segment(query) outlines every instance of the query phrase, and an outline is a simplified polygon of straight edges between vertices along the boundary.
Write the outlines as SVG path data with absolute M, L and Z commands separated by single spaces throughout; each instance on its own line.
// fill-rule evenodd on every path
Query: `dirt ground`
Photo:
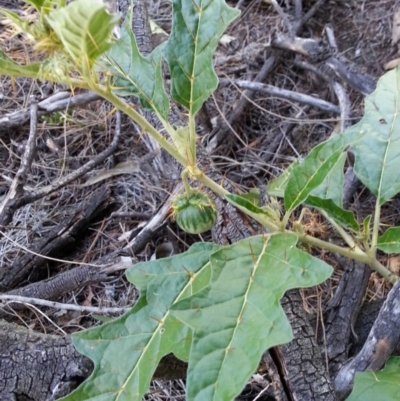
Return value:
M 309 95 L 338 106 L 338 100 L 330 84 L 302 62 L 335 79 L 342 85 L 350 100 L 348 124 L 354 124 L 362 115 L 365 95 L 337 77 L 327 68 L 325 59 L 314 60 L 293 52 L 272 48 L 275 40 L 288 32 L 287 25 L 269 1 L 255 0 L 229 3 L 243 12 L 227 31 L 215 55 L 216 71 L 221 81 L 217 91 L 206 103 L 198 119 L 201 142 L 211 151 L 215 163 L 240 192 L 259 187 L 280 174 L 291 162 L 306 155 L 310 149 L 330 136 L 337 127 L 340 119 L 338 115 L 295 101 L 257 92 L 243 92 L 235 82 L 239 80 L 253 81 L 272 53 L 278 59 L 263 81 L 271 86 Z M 175 182 L 172 177 L 160 177 L 151 161 L 145 159 L 149 149 L 142 139 L 142 133 L 128 119 L 123 118 L 120 141 L 116 150 L 102 162 L 76 180 L 50 194 L 18 207 L 7 225 L 1 226 L 0 245 L 0 292 L 15 290 L 37 283 L 83 264 L 97 265 L 110 254 L 126 247 L 165 202 Z M 385 72 L 385 64 L 400 56 L 397 44 L 392 44 L 393 17 L 400 1 L 327 0 L 320 5 L 297 35 L 304 39 L 313 39 L 328 45 L 327 29 L 331 27 L 337 46 L 336 56 L 350 68 L 374 82 Z M 72 109 L 39 117 L 34 159 L 21 195 L 33 194 L 58 183 L 108 148 L 115 135 L 115 112 L 106 102 L 97 101 Z M 14 128 L 4 128 L 1 123 L 3 117 L 28 108 L 31 95 L 39 101 L 61 90 L 71 90 L 50 83 L 0 76 L 0 203 L 5 200 L 27 145 L 29 122 Z M 6 318 L 39 332 L 60 334 L 72 333 L 101 323 L 89 313 L 30 306 L 7 314 Z M 88 306 L 118 307 L 122 309 L 133 305 L 136 291 L 120 271 L 102 281 L 59 294 L 58 302 Z M 163 243 L 170 243 L 175 252 L 183 252 L 194 241 L 211 239 L 206 235 L 201 238 L 182 233 L 172 221 L 166 221 L 134 256 L 127 248 L 125 256 L 147 261 Z M 0 48 L 20 63 L 28 61 L 36 55 L 21 35 L 13 36 L 13 28 L 4 20 L 0 20 Z M 304 294 L 305 305 L 310 313 L 329 302 L 341 273 L 339 268 L 329 283 Z M 183 400 L 184 382 L 178 381 L 170 383 L 154 382 L 148 400 Z M 79 220 L 101 194 L 101 201 L 84 224 L 71 232 L 70 238 L 60 246 L 46 247 L 59 227 L 71 227 L 71 221 Z M 152 3 L 149 8 L 152 20 L 168 33 L 171 25 L 171 6 L 168 0 L 159 0 Z M 371 210 L 373 198 L 361 188 L 352 199 L 350 207 L 361 221 Z M 1 273 L 12 269 L 32 252 L 36 254 L 25 260 L 33 266 L 22 276 L 6 286 L 2 284 Z M 370 281 L 368 299 L 383 297 L 389 286 L 373 274 Z M 309 218 L 310 234 L 320 236 L 331 235 L 330 228 L 312 213 Z M 399 202 L 395 199 L 384 216 L 388 224 L 399 224 Z M 278 1 L 289 22 L 295 22 L 295 1 Z M 30 16 L 30 11 L 18 1 L 0 0 L 0 5 Z M 256 382 L 249 384 L 247 400 L 253 400 L 263 385 Z M 245 98 L 249 101 L 237 117 L 230 120 L 239 102 Z M 306 14 L 315 4 L 316 0 L 304 0 L 302 14 Z M 161 33 L 152 38 L 156 41 L 164 40 Z M 338 263 L 327 256 L 328 263 Z

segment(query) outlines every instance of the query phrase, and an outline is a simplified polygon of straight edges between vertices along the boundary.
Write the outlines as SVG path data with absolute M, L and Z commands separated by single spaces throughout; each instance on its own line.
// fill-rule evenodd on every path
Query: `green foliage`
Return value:
M 387 253 L 400 253 L 400 227 L 392 227 L 388 229 L 387 229 L 385 233 L 378 239 L 378 248 L 384 252 Z
M 36 63 L 25 66 L 20 65 L 8 57 L 4 52 L 0 50 L 0 72 L 12 76 L 28 76 L 34 78 L 38 76 L 41 67 L 39 63 Z
M 132 310 L 115 321 L 74 335 L 74 343 L 78 351 L 90 357 L 95 362 L 95 369 L 92 375 L 79 389 L 61 400 L 66 401 L 95 400 L 141 400 L 161 357 L 172 352 L 179 358 L 189 362 L 187 381 L 187 400 L 230 400 L 239 393 L 248 378 L 256 368 L 263 352 L 269 347 L 289 341 L 292 337 L 290 326 L 278 301 L 287 289 L 315 285 L 325 280 L 332 273 L 332 268 L 320 260 L 296 248 L 297 237 L 293 234 L 275 234 L 248 238 L 228 247 L 220 248 L 213 244 L 196 243 L 185 253 L 172 257 L 135 265 L 128 270 L 126 277 L 140 289 L 140 299 Z
M 169 108 L 169 99 L 163 85 L 161 65 L 161 50 L 162 46 L 157 47 L 148 57 L 143 57 L 140 53 L 134 36 L 131 29 L 131 20 L 128 16 L 121 29 L 121 36 L 119 40 L 115 42 L 111 49 L 107 52 L 105 65 L 112 75 L 111 83 L 114 92 L 121 96 L 129 96 L 133 95 L 139 97 L 143 107 L 152 109 L 158 113 L 158 114 L 167 121 Z
M 210 278 L 209 265 L 210 254 L 219 248 L 215 244 L 196 243 L 186 252 L 175 257 L 135 265 L 127 271 L 127 278 L 140 289 L 140 298 L 132 310 L 116 320 L 96 328 L 75 334 L 73 340 L 77 350 L 91 358 L 95 364 L 95 368 L 90 378 L 86 381 L 73 393 L 61 400 L 66 401 L 93 400 L 122 401 L 140 401 L 147 390 L 151 379 L 160 359 L 165 355 L 172 352 L 181 359 L 187 360 L 191 339 L 191 329 L 176 319 L 170 312 L 171 305 L 183 298 L 187 297 L 200 290 L 207 285 Z
M 380 400 L 385 401 L 395 401 L 399 399 L 400 389 L 400 357 L 390 357 L 387 361 L 384 369 L 378 372 L 359 372 L 355 374 L 355 378 L 354 387 L 352 392 L 346 401 L 376 401 Z
M 284 193 L 284 199 L 285 207 L 288 213 L 305 201 L 312 191 L 319 187 L 324 182 L 335 167 L 341 162 L 343 150 L 357 140 L 363 134 L 358 130 L 345 131 L 346 132 L 320 144 L 310 151 L 306 158 L 300 163 L 292 168 Z
M 331 199 L 323 199 L 310 195 L 307 199 L 305 203 L 309 206 L 325 211 L 332 219 L 347 229 L 349 229 L 356 233 L 360 232 L 359 231 L 359 226 L 356 220 L 354 215 L 352 211 L 345 210 L 340 207 Z
M 225 196 L 228 201 L 240 210 L 241 210 L 248 215 L 254 218 L 257 218 L 257 216 L 269 219 L 273 223 L 277 223 L 279 224 L 281 216 L 280 215 L 280 206 L 272 197 L 270 203 L 263 207 L 256 206 L 253 202 L 246 197 L 229 194 Z
M 330 276 L 332 269 L 323 262 L 299 249 L 297 244 L 317 246 L 369 264 L 378 272 L 393 282 L 395 278 L 376 258 L 376 249 L 389 253 L 400 252 L 400 227 L 389 228 L 380 238 L 380 206 L 400 191 L 399 123 L 398 110 L 400 70 L 391 71 L 381 78 L 375 92 L 367 97 L 364 118 L 345 132 L 318 145 L 302 160 L 295 161 L 276 179 L 267 185 L 270 201 L 262 206 L 257 193 L 240 196 L 230 194 L 198 169 L 196 157 L 196 133 L 194 116 L 218 84 L 211 57 L 221 35 L 239 13 L 221 0 L 174 0 L 172 32 L 166 44 L 157 48 L 148 56 L 141 55 L 131 29 L 130 16 L 124 24 L 119 39 L 113 38 L 112 31 L 119 17 L 110 15 L 101 0 L 78 0 L 66 5 L 65 0 L 31 0 L 26 2 L 39 11 L 38 19 L 31 24 L 8 10 L 0 9 L 17 27 L 31 36 L 37 49 L 48 54 L 48 58 L 39 64 L 19 65 L 0 50 L 0 74 L 50 80 L 95 91 L 131 117 L 185 167 L 184 185 L 188 186 L 187 177 L 198 180 L 269 230 L 271 234 L 243 239 L 235 244 L 223 247 L 206 243 L 197 243 L 182 255 L 135 265 L 127 271 L 127 278 L 140 289 L 140 298 L 132 310 L 116 320 L 74 335 L 74 343 L 78 350 L 94 360 L 95 368 L 91 377 L 63 401 L 106 400 L 142 400 L 161 357 L 170 353 L 189 363 L 187 379 L 187 400 L 192 401 L 214 400 L 230 401 L 239 393 L 267 348 L 290 341 L 293 333 L 278 301 L 289 288 L 314 286 Z M 344 167 L 349 146 L 354 151 L 356 175 L 377 198 L 374 217 L 368 216 L 360 225 L 353 213 L 343 208 Z M 177 222 L 187 231 L 195 233 L 211 228 L 216 218 L 215 205 L 196 192 L 202 203 L 191 203 L 181 197 L 175 203 Z M 343 248 L 304 234 L 301 224 L 291 212 L 304 205 L 311 207 L 326 218 L 349 245 Z M 171 97 L 188 110 L 188 126 L 172 127 L 167 120 L 170 104 L 162 79 L 162 56 L 167 60 L 171 74 Z M 153 109 L 165 127 L 165 138 L 119 96 L 138 96 L 143 107 Z M 385 370 L 374 375 L 374 389 L 383 382 L 388 383 L 388 400 L 397 399 L 390 381 L 400 370 L 399 361 L 390 359 Z M 348 400 L 365 400 L 365 391 L 373 386 L 371 377 L 366 374 L 356 381 L 355 390 Z M 285 213 L 277 200 L 274 196 L 283 198 Z M 179 214 L 190 209 L 190 215 Z
M 320 185 L 311 192 L 311 195 L 318 198 L 326 200 L 332 200 L 337 206 L 342 207 L 342 196 L 344 180 L 344 166 L 347 156 L 346 152 L 343 152 L 339 158 L 338 158 L 337 162 L 324 179 L 321 185 Z
M 292 288 L 313 286 L 323 281 L 331 275 L 332 268 L 320 260 L 296 248 L 297 236 L 292 234 L 275 234 L 248 238 L 213 253 L 210 258 L 210 267 L 212 271 L 211 281 L 207 287 L 191 296 L 180 301 L 172 307 L 172 313 L 193 329 L 193 336 L 187 378 L 187 401 L 218 400 L 231 400 L 239 394 L 249 377 L 255 370 L 264 351 L 270 347 L 290 341 L 292 337 L 290 325 L 279 303 L 280 299 L 287 290 Z
M 0 55 L 0 73 L 13 76 L 22 76 L 59 81 L 67 84 L 72 71 L 78 70 L 86 81 L 91 81 L 94 76 L 91 70 L 95 62 L 111 45 L 111 33 L 113 28 L 119 20 L 118 16 L 111 15 L 106 11 L 105 4 L 100 0 L 75 1 L 65 6 L 65 0 L 46 0 L 44 1 L 27 1 L 41 12 L 36 21 L 32 24 L 13 13 L 5 9 L 0 8 L 0 12 L 7 17 L 22 31 L 27 33 L 38 50 L 48 53 L 48 58 L 40 63 L 34 63 L 27 65 L 20 65 L 7 58 L 4 54 Z
M 400 156 L 399 152 L 400 134 L 400 118 L 398 110 L 400 98 L 399 86 L 400 82 L 400 72 L 398 68 L 385 74 L 379 81 L 377 90 L 365 99 L 365 115 L 363 119 L 358 125 L 361 132 L 366 134 L 354 145 L 353 149 L 356 159 L 354 169 L 356 174 L 363 183 L 378 199 L 380 205 L 381 205 L 400 192 Z
M 179 103 L 188 109 L 191 116 L 195 115 L 205 101 L 216 89 L 218 81 L 212 65 L 212 56 L 219 39 L 230 23 L 239 15 L 239 11 L 227 6 L 224 0 L 173 0 L 173 22 L 171 35 L 164 50 L 164 55 L 169 65 L 171 73 L 171 96 Z
M 98 57 L 111 47 L 111 42 L 110 38 L 112 30 L 119 20 L 118 16 L 109 14 L 106 10 L 103 2 L 98 0 L 74 1 L 68 5 L 68 6 L 52 12 L 47 16 L 47 21 L 59 38 L 62 43 L 64 51 L 69 55 L 71 60 L 79 71 L 88 76 L 91 69 L 94 63 Z

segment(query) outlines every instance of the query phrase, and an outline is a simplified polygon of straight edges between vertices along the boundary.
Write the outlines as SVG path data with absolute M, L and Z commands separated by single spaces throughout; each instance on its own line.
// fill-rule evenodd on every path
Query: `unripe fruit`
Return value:
M 205 194 L 197 190 L 192 190 L 191 192 L 178 195 L 174 200 L 172 206 L 173 217 L 174 217 L 179 227 L 185 232 L 193 234 L 199 234 L 207 231 L 211 229 L 217 220 L 217 211 L 214 202 Z

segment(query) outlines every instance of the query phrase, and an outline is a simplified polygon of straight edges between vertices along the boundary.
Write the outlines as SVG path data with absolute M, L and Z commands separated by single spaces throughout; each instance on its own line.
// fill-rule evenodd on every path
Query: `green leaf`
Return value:
M 84 75 L 88 76 L 90 70 L 98 57 L 111 47 L 111 33 L 119 19 L 118 15 L 111 15 L 107 12 L 105 4 L 100 0 L 82 0 L 72 2 L 66 7 L 50 12 L 46 18 L 49 24 L 58 36 L 63 44 L 65 52 L 70 56 L 75 65 Z
M 363 184 L 377 197 L 380 204 L 384 203 L 400 191 L 400 116 L 399 112 L 400 92 L 400 69 L 398 68 L 385 74 L 378 82 L 376 90 L 370 95 L 366 97 L 364 117 L 360 123 L 365 134 L 361 140 L 352 147 L 355 155 L 355 162 L 354 171 Z
M 400 227 L 392 227 L 388 229 L 387 229 L 384 234 L 380 237 L 379 236 L 377 247 L 381 250 L 386 253 L 400 253 Z
M 275 223 L 280 223 L 280 211 L 278 202 L 272 198 L 268 205 L 261 208 L 257 206 L 251 201 L 241 196 L 230 194 L 226 194 L 226 199 L 236 207 L 245 213 L 249 216 L 257 219 L 257 215 L 263 215 L 269 221 Z
M 0 74 L 2 74 L 15 77 L 19 77 L 23 76 L 24 77 L 35 78 L 39 77 L 39 73 L 41 68 L 41 64 L 37 63 L 26 65 L 21 65 L 15 62 L 10 58 L 6 54 L 0 50 Z
M 325 144 L 322 144 L 311 151 L 308 158 L 295 169 L 293 171 L 286 187 L 284 199 L 287 212 L 290 212 L 294 209 L 306 199 L 313 189 L 321 185 L 325 178 L 333 167 L 335 166 L 342 153 L 342 148 L 325 157 L 320 155 L 319 153 L 323 153 Z
M 324 210 L 331 218 L 341 225 L 348 229 L 350 229 L 355 232 L 359 232 L 359 226 L 357 221 L 354 216 L 353 212 L 345 210 L 340 207 L 331 199 L 323 199 L 313 196 L 309 196 L 305 203 L 310 206 L 315 208 Z
M 24 0 L 24 2 L 33 6 L 38 10 L 41 8 L 46 1 L 47 0 Z
M 175 304 L 172 308 L 172 313 L 181 320 L 193 328 L 193 343 L 190 354 L 187 378 L 187 401 L 195 401 L 232 400 L 243 388 L 247 380 L 257 367 L 263 352 L 270 347 L 290 341 L 292 337 L 290 325 L 278 301 L 289 288 L 314 286 L 327 279 L 332 272 L 332 268 L 320 260 L 296 248 L 297 238 L 295 234 L 279 234 L 253 237 L 245 239 L 212 254 L 210 260 L 212 272 L 211 282 L 204 290 Z
M 113 90 L 117 95 L 124 96 L 136 96 L 140 99 L 141 103 L 144 108 L 152 109 L 157 112 L 166 120 L 168 119 L 169 103 L 169 98 L 164 88 L 162 74 L 161 64 L 162 60 L 161 51 L 163 45 L 157 47 L 149 56 L 145 57 L 141 54 L 138 48 L 135 37 L 131 29 L 130 17 L 128 17 L 122 26 L 120 39 L 113 45 L 106 55 L 106 66 L 113 75 L 112 84 Z
M 241 197 L 249 201 L 254 205 L 256 206 L 260 206 L 260 191 L 257 189 L 251 189 L 246 193 L 244 193 L 240 195 Z
M 194 0 L 190 1 L 180 0 L 173 0 L 173 21 L 171 33 L 163 53 L 169 65 L 171 73 L 171 96 L 179 103 L 188 109 L 191 116 L 195 115 L 204 102 L 217 87 L 218 81 L 212 65 L 212 56 L 220 38 L 229 24 L 239 15 L 239 11 L 226 5 L 225 0 Z
M 33 6 L 39 13 L 44 14 L 42 13 L 47 14 L 54 8 L 58 8 L 65 7 L 66 3 L 66 0 L 24 0 L 24 2 Z
M 304 160 L 292 169 L 289 180 L 285 188 L 284 201 L 287 213 L 289 213 L 304 201 L 313 190 L 321 185 L 331 171 L 341 159 L 341 155 L 345 147 L 353 143 L 363 135 L 358 126 L 353 126 L 351 129 L 318 145 L 313 149 L 310 152 Z
M 340 207 L 342 206 L 342 200 L 344 180 L 344 164 L 347 157 L 347 153 L 342 153 L 337 162 L 325 178 L 321 185 L 314 189 L 311 193 L 311 195 L 322 199 L 332 199 L 335 204 Z
M 210 254 L 218 249 L 217 245 L 206 243 L 196 243 L 185 253 L 171 257 L 134 265 L 127 272 L 127 278 L 140 288 L 140 299 L 133 309 L 116 320 L 98 327 L 74 334 L 73 341 L 78 351 L 92 359 L 95 365 L 92 375 L 74 392 L 62 399 L 64 401 L 100 401 L 140 401 L 147 390 L 153 374 L 160 360 L 163 356 L 172 352 L 183 360 L 188 360 L 192 336 L 191 330 L 170 314 L 169 310 L 172 304 L 181 298 L 192 295 L 206 286 L 210 279 L 210 274 L 207 270 Z
M 267 214 L 264 210 L 245 197 L 232 194 L 226 194 L 226 199 L 234 205 L 240 208 L 253 214 Z
M 282 198 L 284 197 L 284 191 L 286 187 L 290 177 L 292 171 L 299 163 L 298 159 L 296 161 L 291 164 L 283 171 L 281 175 L 271 181 L 267 184 L 267 193 L 271 196 Z
M 7 18 L 15 25 L 19 28 L 20 31 L 25 32 L 30 32 L 30 27 L 29 23 L 25 19 L 21 18 L 18 14 L 3 8 L 0 8 L 0 14 L 2 14 Z
M 390 357 L 387 361 L 384 369 L 377 372 L 366 371 L 368 372 L 357 372 L 355 375 L 354 387 L 352 392 L 346 401 L 394 401 L 399 399 L 400 387 L 400 357 Z
M 371 232 L 370 224 L 372 216 L 370 215 L 368 215 L 364 220 L 363 222 L 362 231 L 358 236 L 361 241 L 368 241 L 370 240 Z

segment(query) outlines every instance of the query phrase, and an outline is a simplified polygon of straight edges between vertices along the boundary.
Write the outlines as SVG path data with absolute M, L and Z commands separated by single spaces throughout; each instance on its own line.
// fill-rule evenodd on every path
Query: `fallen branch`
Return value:
M 72 96 L 70 91 L 59 92 L 41 101 L 37 105 L 38 110 L 37 115 L 39 117 L 59 111 L 65 111 L 69 108 L 73 108 L 84 105 L 97 100 L 101 100 L 97 94 L 90 92 L 78 93 Z M 20 127 L 29 121 L 30 117 L 29 107 L 18 111 L 0 116 L 0 132 L 11 128 Z
M 340 108 L 332 103 L 316 98 L 316 97 L 288 90 L 275 87 L 271 85 L 263 84 L 249 81 L 241 80 L 237 80 L 233 82 L 238 86 L 242 88 L 263 93 L 296 102 L 309 105 L 320 109 L 337 115 L 340 114 Z
M 25 305 L 28 304 L 44 306 L 56 309 L 63 310 L 78 311 L 84 313 L 109 314 L 120 314 L 129 311 L 133 307 L 101 307 L 85 306 L 68 304 L 36 298 L 14 295 L 0 294 L 0 300 L 7 301 L 11 301 L 6 304 L 7 307 L 15 302 L 20 303 Z

